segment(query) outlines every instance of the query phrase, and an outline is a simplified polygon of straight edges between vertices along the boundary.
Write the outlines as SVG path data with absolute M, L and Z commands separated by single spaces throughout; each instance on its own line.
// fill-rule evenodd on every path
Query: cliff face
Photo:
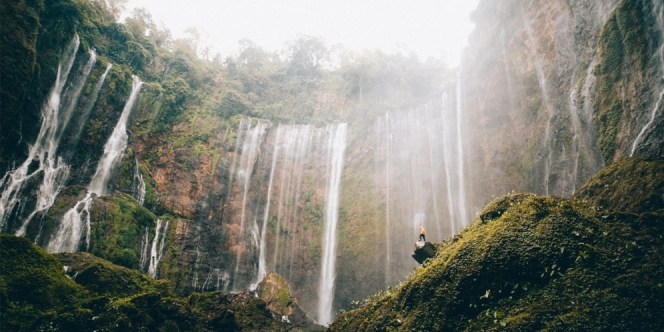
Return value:
M 178 294 L 218 290 L 239 291 L 254 286 L 272 270 L 284 277 L 301 307 L 310 317 L 319 319 L 327 249 L 333 257 L 332 311 L 350 306 L 352 302 L 401 281 L 416 265 L 410 255 L 420 224 L 426 228 L 428 241 L 439 242 L 458 234 L 492 198 L 514 190 L 569 197 L 603 167 L 631 154 L 662 157 L 664 90 L 662 5 L 655 0 L 551 1 L 481 1 L 472 18 L 478 26 L 471 36 L 460 72 L 434 71 L 395 59 L 365 59 L 344 69 L 344 74 L 315 73 L 286 80 L 289 73 L 260 55 L 260 49 L 246 47 L 236 62 L 220 63 L 200 60 L 186 48 L 159 52 L 166 42 L 134 17 L 125 24 L 114 23 L 97 4 L 62 1 L 40 14 L 43 25 L 37 41 L 27 37 L 25 53 L 35 52 L 34 76 L 25 83 L 30 63 L 13 79 L 21 83 L 14 111 L 2 113 L 2 140 L 13 142 L 0 151 L 1 191 L 0 230 L 20 234 L 47 248 L 70 228 L 78 232 L 63 244 L 73 251 L 85 251 L 167 281 Z M 88 194 L 89 185 L 132 90 L 132 72 L 145 80 L 127 121 L 127 144 L 110 173 L 107 194 Z M 51 123 L 38 120 L 61 80 L 56 116 Z M 419 74 L 415 78 L 396 75 L 395 63 Z M 342 146 L 343 169 L 335 174 L 333 162 Z M 24 115 L 16 129 L 4 130 L 19 112 Z M 72 15 L 72 24 L 60 24 L 56 12 Z M 532 201 L 550 210 L 559 201 Z M 325 229 L 332 220 L 338 221 L 329 239 Z M 33 15 L 39 4 L 24 10 Z M 335 140 L 342 131 L 345 142 Z
M 464 102 L 470 118 L 478 119 L 471 126 L 473 133 L 473 178 L 489 177 L 488 188 L 478 204 L 485 204 L 490 196 L 514 190 L 527 190 L 542 194 L 569 196 L 602 167 L 618 159 L 640 153 L 661 156 L 661 105 L 658 101 L 662 90 L 661 42 L 662 36 L 660 3 L 655 1 L 535 1 L 527 5 L 517 1 L 481 2 L 473 16 L 478 26 L 471 36 L 463 65 Z

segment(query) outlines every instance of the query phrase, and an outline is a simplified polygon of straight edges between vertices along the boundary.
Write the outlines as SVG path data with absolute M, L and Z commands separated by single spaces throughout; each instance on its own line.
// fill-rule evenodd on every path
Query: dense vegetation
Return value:
M 664 288 L 661 282 L 664 276 L 662 231 L 664 198 L 661 194 L 664 187 L 661 177 L 664 172 L 664 162 L 638 159 L 617 163 L 591 180 L 577 197 L 569 200 L 555 197 L 540 197 L 529 194 L 517 194 L 500 197 L 487 206 L 471 226 L 455 237 L 439 245 L 437 256 L 413 272 L 409 279 L 398 286 L 367 300 L 364 305 L 340 316 L 330 327 L 331 331 L 361 330 L 366 331 L 430 331 L 547 330 L 551 331 L 588 330 L 660 330 L 664 325 L 662 316 Z M 635 200 L 649 203 L 627 205 L 613 193 L 633 195 Z M 644 187 L 639 186 L 644 181 L 655 184 Z
M 3 234 L 0 238 L 0 328 L 4 331 L 37 331 L 42 330 L 87 331 L 95 330 L 114 331 L 254 331 L 262 330 L 279 331 L 316 331 L 321 330 L 302 315 L 288 324 L 274 319 L 274 313 L 267 307 L 270 297 L 255 297 L 252 293 L 226 294 L 219 292 L 201 294 L 195 293 L 186 298 L 177 297 L 170 291 L 166 281 L 155 281 L 137 271 L 118 266 L 87 253 L 58 254 L 54 257 L 25 239 Z M 277 294 L 288 294 L 287 284 L 274 289 Z
M 330 47 L 319 37 L 301 36 L 290 42 L 280 52 L 267 52 L 249 40 L 241 40 L 237 54 L 224 58 L 212 55 L 199 42 L 198 31 L 190 29 L 190 38 L 173 39 L 169 30 L 156 24 L 144 9 L 136 9 L 123 24 L 116 22 L 123 1 L 54 0 L 36 1 L 25 3 L 2 3 L 3 35 L 14 36 L 3 40 L 3 50 L 15 50 L 15 54 L 3 53 L 3 68 L 12 67 L 15 71 L 3 72 L 2 98 L 8 102 L 2 105 L 3 146 L 13 146 L 9 151 L 1 151 L 0 171 L 4 171 L 12 160 L 21 160 L 26 148 L 25 142 L 31 142 L 37 132 L 26 124 L 39 123 L 41 101 L 53 82 L 60 52 L 76 33 L 80 36 L 83 49 L 94 48 L 100 59 L 92 75 L 98 77 L 108 61 L 114 64 L 111 74 L 115 83 L 123 86 L 123 91 L 107 102 L 102 97 L 96 109 L 108 109 L 105 104 L 121 105 L 129 92 L 130 74 L 135 74 L 148 84 L 153 96 L 143 101 L 150 112 L 142 120 L 142 134 L 156 134 L 169 132 L 173 125 L 204 118 L 215 124 L 206 131 L 188 134 L 187 143 L 208 144 L 218 129 L 235 125 L 234 116 L 242 114 L 278 122 L 290 122 L 319 124 L 369 119 L 379 112 L 416 105 L 440 95 L 444 64 L 437 60 L 420 61 L 415 55 L 387 54 L 378 51 L 348 52 L 341 46 Z M 100 128 L 108 117 L 108 110 L 95 112 L 83 138 L 90 149 L 95 138 L 109 135 L 109 128 Z M 178 138 L 163 134 L 161 143 Z M 22 34 L 3 33 L 28 29 Z M 19 101 L 16 108 L 10 101 Z M 20 65 L 11 65 L 17 61 L 22 61 Z

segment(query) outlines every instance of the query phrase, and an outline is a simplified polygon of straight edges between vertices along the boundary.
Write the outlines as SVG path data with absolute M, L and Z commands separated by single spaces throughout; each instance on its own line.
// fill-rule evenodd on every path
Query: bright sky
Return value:
M 408 1 L 382 0 L 209 0 L 129 0 L 125 14 L 129 14 L 135 7 L 145 7 L 152 15 L 155 22 L 163 22 L 176 38 L 185 36 L 184 31 L 190 27 L 196 27 L 208 35 L 207 43 L 213 47 L 212 53 L 219 52 L 224 57 L 237 52 L 239 40 L 246 38 L 269 51 L 282 50 L 285 43 L 301 35 L 321 36 L 329 46 L 340 43 L 349 50 L 378 49 L 388 53 L 402 52 L 407 54 L 413 51 L 422 59 L 443 56 L 450 66 L 459 66 L 461 49 L 467 44 L 468 37 L 474 26 L 468 17 L 480 0 L 412 0 Z

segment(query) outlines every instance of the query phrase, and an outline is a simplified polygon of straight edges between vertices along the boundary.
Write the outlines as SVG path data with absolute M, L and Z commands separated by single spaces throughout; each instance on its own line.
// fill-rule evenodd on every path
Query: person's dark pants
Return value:
M 420 234 L 419 240 L 420 239 L 422 241 L 427 241 L 425 239 L 425 235 L 424 234 Z

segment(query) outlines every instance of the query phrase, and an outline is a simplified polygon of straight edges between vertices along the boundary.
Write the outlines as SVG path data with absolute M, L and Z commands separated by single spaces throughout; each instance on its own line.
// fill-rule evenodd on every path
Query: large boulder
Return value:
M 500 197 L 486 207 L 469 227 L 453 238 L 441 244 L 437 254 L 429 263 L 415 270 L 409 278 L 395 288 L 369 300 L 361 307 L 339 316 L 330 326 L 329 331 L 377 331 L 394 330 L 457 331 L 504 330 L 521 331 L 618 330 L 651 331 L 664 330 L 664 288 L 661 281 L 664 277 L 664 242 L 660 236 L 664 231 L 664 214 L 651 192 L 662 193 L 660 183 L 652 180 L 662 175 L 654 161 L 634 161 L 619 163 L 591 180 L 573 199 L 519 194 Z
M 419 264 L 423 264 L 425 260 L 435 257 L 436 253 L 436 249 L 433 244 L 429 242 L 420 241 L 416 243 L 414 252 L 412 256 Z

